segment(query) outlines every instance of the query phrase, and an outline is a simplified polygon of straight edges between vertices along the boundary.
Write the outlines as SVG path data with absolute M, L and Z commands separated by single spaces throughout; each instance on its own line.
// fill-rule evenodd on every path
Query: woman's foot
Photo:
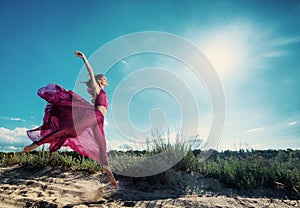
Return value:
M 26 153 L 28 153 L 32 150 L 38 147 L 39 146 L 35 143 L 33 143 L 25 147 L 23 152 Z
M 118 186 L 117 182 L 114 177 L 112 172 L 107 172 L 106 176 L 108 181 L 112 184 L 111 185 L 117 188 Z

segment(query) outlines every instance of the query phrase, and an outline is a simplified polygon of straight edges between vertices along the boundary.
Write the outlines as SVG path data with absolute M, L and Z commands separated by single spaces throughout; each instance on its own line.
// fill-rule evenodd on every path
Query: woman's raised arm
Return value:
M 85 55 L 80 51 L 75 51 L 75 55 L 83 59 L 84 62 L 90 76 L 92 81 L 92 87 L 96 92 L 98 95 L 98 91 L 99 85 L 98 86 L 96 79 L 95 81 L 95 77 L 93 69 L 89 63 Z

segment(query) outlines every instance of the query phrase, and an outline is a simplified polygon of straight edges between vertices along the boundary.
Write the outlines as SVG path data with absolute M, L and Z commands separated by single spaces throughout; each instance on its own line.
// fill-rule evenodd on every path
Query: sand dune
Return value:
M 268 189 L 260 188 L 250 193 L 244 192 L 238 192 L 234 190 L 226 188 L 213 179 L 205 179 L 198 175 L 187 175 L 177 174 L 182 181 L 182 184 L 172 186 L 167 189 L 159 187 L 156 183 L 152 185 L 144 181 L 140 181 L 139 187 L 135 187 L 130 181 L 125 178 L 120 178 L 119 189 L 115 189 L 109 185 L 102 174 L 89 175 L 83 172 L 79 172 L 63 171 L 59 169 L 50 168 L 39 170 L 29 170 L 16 166 L 12 167 L 0 167 L 1 180 L 0 193 L 0 207 L 39 207 L 50 208 L 61 207 L 65 208 L 106 207 L 299 207 L 299 201 L 286 199 L 284 193 Z

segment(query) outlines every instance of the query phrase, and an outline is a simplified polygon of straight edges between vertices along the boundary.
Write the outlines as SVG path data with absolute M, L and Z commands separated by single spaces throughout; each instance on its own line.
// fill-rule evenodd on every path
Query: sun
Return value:
M 211 38 L 207 40 L 206 44 L 204 46 L 203 51 L 219 75 L 220 76 L 225 78 L 226 77 L 231 76 L 235 73 L 236 73 L 243 59 L 243 55 L 244 53 L 242 45 L 244 45 L 242 43 L 236 40 L 232 37 L 228 37 L 220 35 L 220 36 L 211 37 Z
M 227 29 L 222 28 L 218 28 L 211 32 L 204 35 L 198 37 L 197 45 L 204 54 L 208 59 L 222 80 L 223 79 L 232 78 L 239 74 L 243 68 L 243 64 L 247 62 L 246 57 L 249 46 L 247 46 L 247 41 L 244 40 L 241 35 L 242 31 L 238 32 Z

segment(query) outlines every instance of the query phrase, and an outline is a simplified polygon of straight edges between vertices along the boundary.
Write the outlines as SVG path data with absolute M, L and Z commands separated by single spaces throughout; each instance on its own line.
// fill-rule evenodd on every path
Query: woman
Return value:
M 94 106 L 89 103 L 75 93 L 70 90 L 68 91 L 56 84 L 50 84 L 38 90 L 38 95 L 48 102 L 45 109 L 45 114 L 43 120 L 43 125 L 35 129 L 27 131 L 27 136 L 34 142 L 24 148 L 24 152 L 27 153 L 41 145 L 47 143 L 51 144 L 50 145 L 49 149 L 51 153 L 58 150 L 63 146 L 68 146 L 77 152 L 84 156 L 88 156 L 101 164 L 107 173 L 107 178 L 112 185 L 117 187 L 117 183 L 109 166 L 104 129 L 104 117 L 106 113 L 108 105 L 108 100 L 104 88 L 109 84 L 105 76 L 100 74 L 95 76 L 93 70 L 84 54 L 79 51 L 74 52 L 78 57 L 82 58 L 90 76 L 90 80 L 85 83 L 88 87 L 88 92 L 92 95 Z

